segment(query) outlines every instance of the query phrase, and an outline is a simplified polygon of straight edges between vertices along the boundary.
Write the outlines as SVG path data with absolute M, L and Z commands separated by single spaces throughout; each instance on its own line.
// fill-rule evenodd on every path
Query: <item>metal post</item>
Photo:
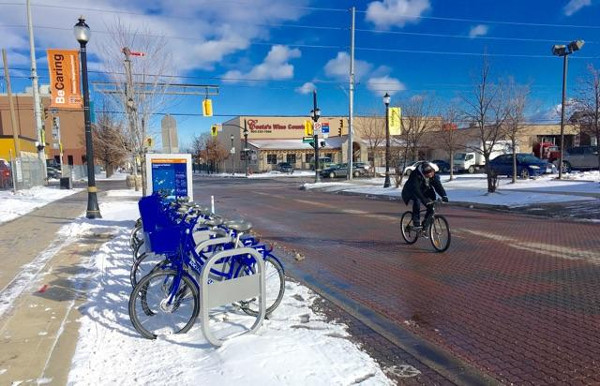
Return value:
M 30 0 L 27 0 L 26 4 L 27 10 L 27 18 L 29 35 L 31 66 L 31 74 L 32 84 L 33 102 L 35 123 L 37 135 L 37 140 L 38 144 L 37 148 L 38 152 L 38 157 L 42 164 L 42 175 L 47 182 L 46 156 L 45 151 L 45 140 L 43 134 L 44 128 L 44 124 L 42 120 L 41 102 L 39 90 L 36 59 L 31 12 Z
M 355 80 L 354 67 L 355 29 L 355 7 L 351 7 L 351 29 L 350 68 L 349 91 L 349 109 L 348 142 L 348 154 L 347 156 L 348 170 L 353 171 L 353 123 L 354 87 Z M 347 179 L 352 181 L 353 173 L 349 171 Z
M 389 171 L 390 155 L 390 146 L 389 123 L 389 102 L 385 102 L 385 122 L 386 138 L 385 161 L 385 173 L 384 188 L 391 186 L 390 179 Z
M 318 132 L 313 125 L 313 140 L 315 152 L 315 159 L 314 163 L 315 167 L 315 183 L 320 182 L 320 174 L 319 151 L 319 141 Z M 319 118 L 318 110 L 317 105 L 317 95 L 316 90 L 313 90 L 313 105 L 312 118 L 315 124 L 316 124 Z
M 560 133 L 560 142 L 559 163 L 558 167 L 559 169 L 559 173 L 558 180 L 562 179 L 563 169 L 563 163 L 564 141 L 564 120 L 565 110 L 566 88 L 566 78 L 568 63 L 568 54 L 566 54 L 562 57 L 564 58 L 563 63 L 562 93 L 561 110 Z
M 102 218 L 99 208 L 97 198 L 97 189 L 95 185 L 94 160 L 90 112 L 88 77 L 86 47 L 87 41 L 79 40 L 80 46 L 82 74 L 81 73 L 83 93 L 84 114 L 85 132 L 87 169 L 88 175 L 88 202 L 87 206 L 86 217 L 90 219 L 98 218 Z M 84 18 L 80 18 L 78 22 L 85 24 Z
M 230 137 L 231 141 L 230 155 L 231 159 L 231 172 L 233 176 L 235 174 L 234 155 L 235 155 L 234 150 L 234 136 L 233 133 Z
M 246 119 L 244 119 L 244 127 L 243 131 L 244 139 L 244 144 L 245 164 L 245 176 L 248 177 L 249 173 L 249 162 L 248 157 L 249 159 L 248 139 L 248 132 Z

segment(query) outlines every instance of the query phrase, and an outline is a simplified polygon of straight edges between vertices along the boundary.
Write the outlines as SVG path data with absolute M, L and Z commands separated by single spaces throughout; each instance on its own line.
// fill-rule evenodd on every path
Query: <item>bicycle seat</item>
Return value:
M 231 220 L 223 223 L 223 226 L 224 225 L 229 228 L 238 232 L 246 232 L 252 229 L 252 224 L 249 222 L 241 220 Z

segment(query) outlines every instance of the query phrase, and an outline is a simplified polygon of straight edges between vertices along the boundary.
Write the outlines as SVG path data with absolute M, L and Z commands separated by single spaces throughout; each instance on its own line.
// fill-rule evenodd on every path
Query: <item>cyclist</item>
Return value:
M 433 205 L 436 198 L 436 193 L 441 197 L 444 202 L 448 202 L 448 198 L 446 192 L 441 183 L 439 177 L 435 174 L 439 169 L 436 164 L 426 161 L 421 161 L 410 175 L 402 191 L 402 198 L 406 205 L 412 200 L 413 204 L 412 209 L 412 214 L 413 226 L 418 228 L 421 226 L 420 221 L 420 203 L 424 204 L 427 209 L 425 219 L 428 219 L 433 213 Z

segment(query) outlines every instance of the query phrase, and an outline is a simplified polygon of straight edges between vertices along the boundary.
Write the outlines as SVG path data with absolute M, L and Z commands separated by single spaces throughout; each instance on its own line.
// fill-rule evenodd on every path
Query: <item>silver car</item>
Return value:
M 598 146 L 578 146 L 567 150 L 563 156 L 563 161 L 566 171 L 569 172 L 573 169 L 599 169 Z

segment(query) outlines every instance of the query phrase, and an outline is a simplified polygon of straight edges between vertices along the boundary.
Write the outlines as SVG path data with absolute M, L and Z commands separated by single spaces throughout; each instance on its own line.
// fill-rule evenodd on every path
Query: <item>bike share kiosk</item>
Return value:
M 148 188 L 148 195 L 157 192 L 165 193 L 169 198 L 182 197 L 188 197 L 188 200 L 193 200 L 192 167 L 192 163 L 191 154 L 172 154 L 148 153 L 146 156 L 146 185 Z

